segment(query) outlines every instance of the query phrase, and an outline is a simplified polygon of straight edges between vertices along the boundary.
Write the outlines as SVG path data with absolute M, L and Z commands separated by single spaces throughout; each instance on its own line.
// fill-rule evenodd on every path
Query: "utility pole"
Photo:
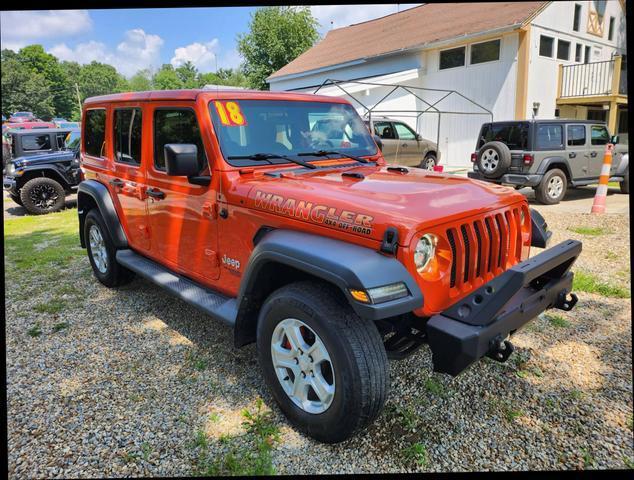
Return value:
M 80 95 L 79 88 L 77 83 L 75 83 L 76 91 L 78 101 L 80 116 L 81 114 L 82 108 L 82 104 Z

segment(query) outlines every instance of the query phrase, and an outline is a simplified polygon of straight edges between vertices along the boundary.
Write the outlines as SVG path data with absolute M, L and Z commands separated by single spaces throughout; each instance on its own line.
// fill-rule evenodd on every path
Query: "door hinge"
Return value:
M 202 208 L 202 212 L 203 216 L 206 216 L 212 219 L 216 219 L 218 215 L 218 204 L 214 202 L 205 202 Z

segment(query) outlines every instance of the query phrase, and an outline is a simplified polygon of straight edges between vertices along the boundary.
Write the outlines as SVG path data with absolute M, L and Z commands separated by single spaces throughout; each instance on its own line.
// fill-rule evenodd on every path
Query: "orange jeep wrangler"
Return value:
M 404 358 L 425 343 L 431 347 L 434 370 L 456 375 L 485 355 L 504 362 L 514 349 L 507 338 L 547 308 L 572 309 L 578 299 L 571 291 L 573 275 L 569 270 L 581 251 L 581 243 L 571 239 L 529 258 L 530 246 L 545 248 L 550 235 L 542 217 L 512 188 L 420 169 L 386 165 L 377 144 L 352 106 L 343 99 L 307 94 L 205 89 L 130 93 L 88 98 L 83 106 L 81 164 L 85 179 L 78 187 L 79 234 L 97 280 L 109 287 L 120 286 L 137 274 L 233 328 L 236 348 L 255 341 L 264 377 L 282 411 L 297 428 L 322 442 L 340 442 L 373 421 L 382 409 L 389 389 L 388 358 Z

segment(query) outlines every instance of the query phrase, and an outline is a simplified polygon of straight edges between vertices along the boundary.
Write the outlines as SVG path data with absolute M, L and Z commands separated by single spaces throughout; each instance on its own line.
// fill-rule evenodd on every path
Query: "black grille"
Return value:
M 455 240 L 452 231 L 448 229 L 447 234 L 448 240 L 452 253 L 452 258 L 456 258 L 456 251 Z M 450 287 L 454 287 L 456 279 L 456 261 L 452 261 L 451 270 L 450 283 Z
M 489 249 L 488 256 L 487 271 L 491 271 L 493 251 L 493 241 L 492 243 L 493 236 L 492 229 L 490 225 L 490 218 L 486 218 L 485 223 L 487 230 L 489 241 Z
M 465 264 L 463 280 L 466 284 L 469 278 L 470 258 L 471 250 L 467 233 L 465 225 L 462 225 L 461 228 L 462 237 L 463 237 L 465 256 Z
M 479 223 L 474 223 L 477 246 L 476 252 L 478 252 L 478 255 L 481 255 L 482 245 L 482 239 L 480 231 Z M 477 261 L 476 274 L 479 277 L 481 274 L 481 259 Z

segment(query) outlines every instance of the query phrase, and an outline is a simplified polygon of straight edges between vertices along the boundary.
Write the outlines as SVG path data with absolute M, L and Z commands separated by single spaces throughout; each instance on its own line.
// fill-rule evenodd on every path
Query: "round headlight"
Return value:
M 418 272 L 421 273 L 427 266 L 434 255 L 437 241 L 437 237 L 432 234 L 426 234 L 421 237 L 416 246 L 414 254 L 414 261 Z

